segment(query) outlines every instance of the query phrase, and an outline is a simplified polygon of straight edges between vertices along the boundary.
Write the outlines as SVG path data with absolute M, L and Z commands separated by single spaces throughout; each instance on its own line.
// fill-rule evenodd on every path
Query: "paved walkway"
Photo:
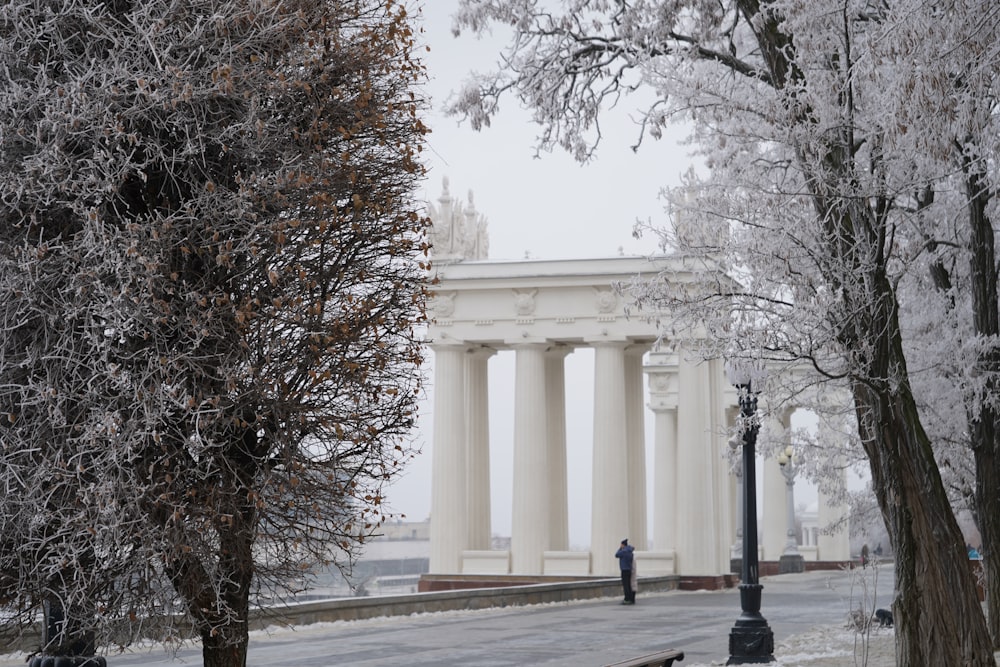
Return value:
M 635 606 L 621 606 L 616 598 L 507 608 L 451 612 L 322 624 L 252 634 L 248 664 L 252 667 L 327 667 L 338 665 L 368 667 L 396 665 L 446 667 L 600 666 L 671 647 L 685 651 L 684 666 L 723 665 L 728 657 L 728 634 L 740 612 L 739 591 L 676 591 L 644 595 L 640 592 Z M 892 666 L 892 631 L 879 630 L 866 642 L 845 627 L 848 612 L 867 596 L 869 608 L 890 606 L 892 570 L 884 566 L 878 569 L 794 574 L 764 578 L 762 613 L 774 631 L 778 664 L 819 667 L 862 664 L 859 651 L 869 650 L 868 667 Z M 200 650 L 186 647 L 173 656 L 158 648 L 109 656 L 109 667 L 201 666 Z M 0 665 L 24 665 L 24 656 L 8 656 Z

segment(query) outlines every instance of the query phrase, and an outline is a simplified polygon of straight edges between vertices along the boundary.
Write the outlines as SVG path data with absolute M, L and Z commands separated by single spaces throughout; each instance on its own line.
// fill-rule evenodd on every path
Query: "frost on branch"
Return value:
M 413 32 L 404 7 L 373 1 L 260 0 L 182 3 L 167 1 L 13 0 L 0 6 L 0 426 L 2 488 L 0 586 L 10 626 L 31 620 L 42 601 L 56 602 L 68 613 L 70 634 L 96 632 L 99 640 L 126 644 L 147 631 L 175 638 L 180 630 L 160 628 L 177 614 L 187 616 L 204 643 L 206 665 L 221 665 L 222 655 L 245 655 L 248 605 L 258 593 L 281 594 L 330 561 L 344 565 L 387 516 L 382 488 L 412 454 L 409 438 L 421 385 L 421 349 L 415 330 L 423 315 L 427 223 L 412 193 L 424 171 L 417 159 L 423 136 L 420 62 L 413 59 Z
M 685 267 L 716 270 L 710 278 L 683 285 L 673 275 L 638 298 L 664 322 L 663 337 L 709 356 L 743 357 L 809 367 L 815 385 L 847 388 L 878 504 L 897 551 L 897 619 L 897 652 L 901 664 L 995 664 L 991 648 L 1000 642 L 1000 549 L 987 554 L 989 633 L 984 624 L 952 507 L 973 504 L 986 543 L 1000 543 L 1000 501 L 996 460 L 1000 452 L 1000 306 L 995 238 L 998 137 L 996 106 L 1000 20 L 992 3 L 974 0 L 938 6 L 912 0 L 890 3 L 848 2 L 835 6 L 798 0 L 701 2 L 567 0 L 539 3 L 504 0 L 462 0 L 457 25 L 481 32 L 494 22 L 515 27 L 498 72 L 477 84 L 476 113 L 489 117 L 499 109 L 498 99 L 512 94 L 534 114 L 542 150 L 559 146 L 586 160 L 600 138 L 599 118 L 637 86 L 656 94 L 643 126 L 655 129 L 668 119 L 684 119 L 708 173 L 669 198 L 683 225 L 654 229 Z

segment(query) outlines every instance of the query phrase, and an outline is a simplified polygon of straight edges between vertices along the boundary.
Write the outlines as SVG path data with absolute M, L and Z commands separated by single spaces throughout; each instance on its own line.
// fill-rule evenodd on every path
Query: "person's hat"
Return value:
M 627 538 L 626 538 L 621 541 L 621 544 L 626 545 L 628 541 Z

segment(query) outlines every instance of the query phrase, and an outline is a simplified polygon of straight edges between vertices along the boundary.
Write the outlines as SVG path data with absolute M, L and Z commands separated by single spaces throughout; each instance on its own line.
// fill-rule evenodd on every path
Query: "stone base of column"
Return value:
M 804 572 L 804 557 L 799 554 L 787 554 L 781 556 L 779 559 L 779 574 L 796 573 Z

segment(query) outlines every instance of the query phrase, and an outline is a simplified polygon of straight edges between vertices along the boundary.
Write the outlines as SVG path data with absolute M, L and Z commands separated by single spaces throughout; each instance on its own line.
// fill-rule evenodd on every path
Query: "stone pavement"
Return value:
M 728 634 L 740 612 L 739 591 L 675 591 L 643 595 L 640 588 L 636 606 L 621 606 L 618 599 L 602 599 L 483 610 L 446 612 L 302 626 L 296 629 L 279 628 L 252 634 L 248 664 L 252 667 L 328 667 L 336 665 L 367 667 L 395 665 L 446 667 L 600 666 L 671 647 L 685 651 L 684 666 L 723 665 L 728 657 Z M 875 569 L 778 575 L 763 579 L 762 613 L 774 632 L 778 665 L 809 667 L 831 667 L 866 664 L 870 667 L 890 667 L 893 663 L 892 630 L 877 630 L 866 640 L 845 627 L 848 613 L 867 599 L 868 609 L 890 606 L 893 575 L 889 566 Z M 175 656 L 155 647 L 107 657 L 109 667 L 169 667 L 202 665 L 198 648 L 182 648 Z M 23 655 L 0 659 L 1 666 L 24 665 Z

